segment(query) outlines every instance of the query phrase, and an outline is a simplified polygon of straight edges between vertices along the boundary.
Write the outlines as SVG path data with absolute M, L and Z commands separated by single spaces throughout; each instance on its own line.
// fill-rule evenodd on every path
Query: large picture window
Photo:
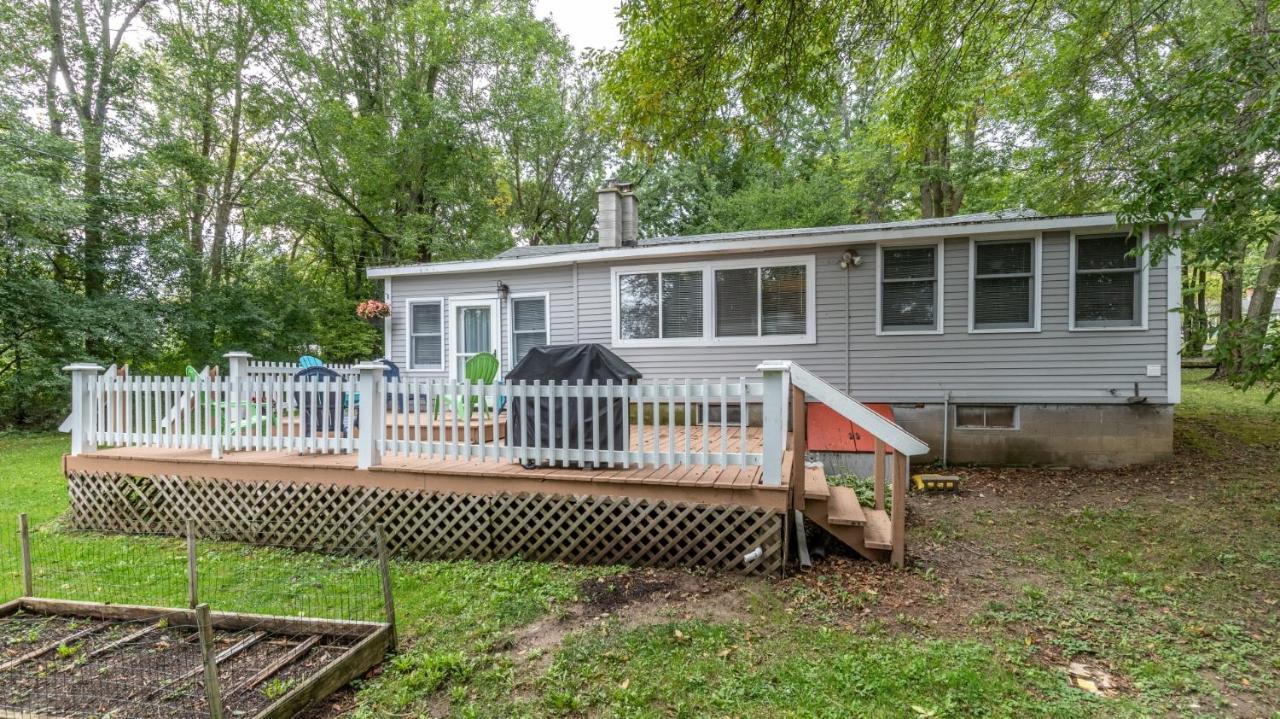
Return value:
M 1073 323 L 1075 328 L 1120 328 L 1142 326 L 1145 312 L 1143 305 L 1143 272 L 1139 237 L 1117 234 L 1077 236 L 1074 241 L 1073 296 Z
M 429 301 L 410 301 L 408 305 L 409 369 L 443 369 L 443 303 L 440 299 Z
M 982 241 L 973 242 L 971 302 L 972 329 L 976 331 L 1034 329 L 1037 324 L 1037 251 L 1035 239 Z
M 546 295 L 532 295 L 530 296 L 516 296 L 511 298 L 511 338 L 512 366 L 520 362 L 531 348 L 549 344 L 549 318 Z
M 925 246 L 903 247 L 884 247 L 881 253 L 880 282 L 880 328 L 882 332 L 931 332 L 939 330 L 939 296 L 940 245 L 932 244 Z
M 619 271 L 615 273 L 615 341 L 624 345 L 628 343 L 681 345 L 748 344 L 753 340 L 763 338 L 775 342 L 811 342 L 813 333 L 811 276 L 813 272 L 813 258 L 786 258 L 785 260 L 733 261 L 641 271 Z

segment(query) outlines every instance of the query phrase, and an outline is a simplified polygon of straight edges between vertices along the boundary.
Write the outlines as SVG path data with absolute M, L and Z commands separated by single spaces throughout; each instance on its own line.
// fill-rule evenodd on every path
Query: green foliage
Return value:
M 520 242 L 577 243 L 590 235 L 607 146 L 590 124 L 595 112 L 594 75 L 576 59 L 566 40 L 522 0 L 490 0 L 467 4 L 423 0 L 401 3 L 275 0 L 170 0 L 144 4 L 138 16 L 104 0 L 60 4 L 56 19 L 43 5 L 0 4 L 0 28 L 10 41 L 0 57 L 4 89 L 0 105 L 0 426 L 53 426 L 66 414 L 66 379 L 59 369 L 70 362 L 129 363 L 135 373 L 166 372 L 219 362 L 228 349 L 248 350 L 261 359 L 292 360 L 305 353 L 347 362 L 383 354 L 380 329 L 354 317 L 354 306 L 383 292 L 365 273 L 376 264 L 487 257 Z M 95 27 L 124 34 L 104 52 Z M 68 62 L 50 65 L 56 37 Z M 80 32 L 53 32 L 52 19 Z

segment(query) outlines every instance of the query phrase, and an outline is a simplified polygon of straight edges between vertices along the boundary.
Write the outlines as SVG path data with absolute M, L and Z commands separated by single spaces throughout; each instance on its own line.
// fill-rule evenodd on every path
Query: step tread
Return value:
M 828 499 L 830 495 L 829 487 L 826 481 L 824 469 L 819 465 L 806 467 L 805 472 L 804 486 L 806 499 L 810 499 L 818 501 L 824 501 Z
M 860 526 L 865 524 L 867 520 L 864 511 L 859 502 L 855 490 L 846 487 L 832 486 L 828 488 L 830 493 L 828 503 L 828 520 L 831 524 Z
M 870 509 L 866 511 L 866 523 L 864 529 L 864 542 L 869 548 L 892 550 L 892 534 L 891 521 L 887 511 Z

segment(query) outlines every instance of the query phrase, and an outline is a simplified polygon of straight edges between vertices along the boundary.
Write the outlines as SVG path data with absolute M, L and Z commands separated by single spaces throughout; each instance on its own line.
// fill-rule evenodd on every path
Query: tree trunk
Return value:
M 106 219 L 102 198 L 102 128 L 94 123 L 84 126 L 82 191 L 85 204 L 85 219 L 82 250 L 83 282 L 85 296 L 89 299 L 100 298 L 105 292 L 106 277 L 105 258 L 105 237 L 103 229 Z
M 237 48 L 235 79 L 229 134 L 228 155 L 224 171 L 215 217 L 214 233 L 211 247 L 210 270 L 210 283 L 216 288 L 221 282 L 223 270 L 223 260 L 227 232 L 234 203 L 234 181 L 237 174 L 243 97 L 243 70 L 245 62 L 245 53 L 243 49 L 248 40 L 241 39 L 243 44 Z
M 1220 379 L 1230 378 L 1238 376 L 1242 369 L 1241 325 L 1243 296 L 1243 279 L 1242 262 L 1221 271 L 1222 285 L 1219 326 L 1217 336 L 1217 355 L 1218 363 L 1213 376 Z

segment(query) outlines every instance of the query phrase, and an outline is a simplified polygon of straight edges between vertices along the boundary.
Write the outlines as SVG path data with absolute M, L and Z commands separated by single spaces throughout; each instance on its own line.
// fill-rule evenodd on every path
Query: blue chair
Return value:
M 324 367 L 324 363 L 319 359 L 313 356 L 307 355 L 302 355 L 299 359 L 299 365 L 303 370 L 320 367 Z

